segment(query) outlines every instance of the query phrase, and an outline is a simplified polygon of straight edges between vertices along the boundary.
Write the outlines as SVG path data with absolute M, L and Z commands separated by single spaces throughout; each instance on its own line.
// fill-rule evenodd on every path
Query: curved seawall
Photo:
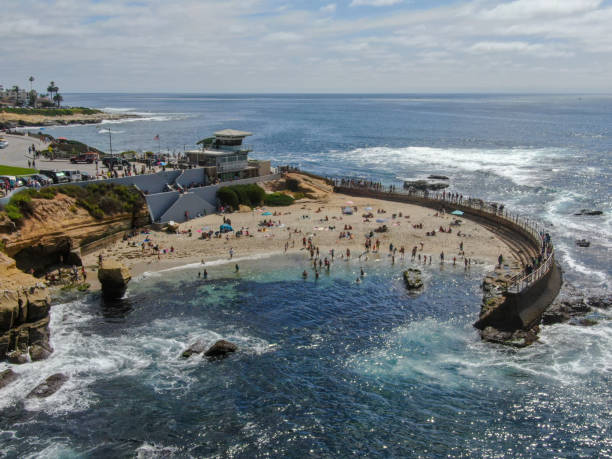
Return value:
M 558 294 L 562 283 L 561 271 L 555 262 L 553 246 L 549 236 L 537 222 L 504 211 L 502 206 L 488 204 L 479 199 L 458 197 L 450 194 L 411 193 L 378 187 L 351 186 L 350 181 L 344 181 L 335 187 L 335 192 L 353 196 L 366 197 L 418 205 L 438 210 L 452 211 L 457 210 L 463 212 L 462 217 L 475 221 L 494 233 L 505 242 L 521 262 L 523 269 L 509 281 L 496 283 L 493 294 L 496 298 L 495 307 L 483 307 L 479 318 L 474 326 L 482 331 L 481 337 L 497 342 L 514 341 L 510 344 L 519 345 L 525 341 L 512 340 L 507 334 L 520 330 L 524 331 L 531 330 L 535 334 L 542 315 Z M 490 339 L 492 330 L 505 332 L 508 339 Z

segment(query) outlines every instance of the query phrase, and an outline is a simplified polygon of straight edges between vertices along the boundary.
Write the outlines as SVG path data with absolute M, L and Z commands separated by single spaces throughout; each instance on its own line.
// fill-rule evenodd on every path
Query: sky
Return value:
M 612 92 L 612 0 L 189 0 L 3 0 L 0 15 L 0 85 L 29 87 L 28 76 L 35 76 L 34 86 L 43 92 L 53 79 L 63 92 L 89 91 L 243 93 L 330 93 L 525 92 Z

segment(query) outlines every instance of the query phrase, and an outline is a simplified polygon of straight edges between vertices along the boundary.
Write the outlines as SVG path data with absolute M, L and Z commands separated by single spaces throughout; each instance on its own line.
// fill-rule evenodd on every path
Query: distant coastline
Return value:
M 60 126 L 76 124 L 98 124 L 106 120 L 116 120 L 132 118 L 138 118 L 140 115 L 121 113 L 123 114 L 109 113 L 101 110 L 82 107 L 75 108 L 43 109 L 0 108 L 0 129 L 11 129 L 19 127 L 50 126 Z

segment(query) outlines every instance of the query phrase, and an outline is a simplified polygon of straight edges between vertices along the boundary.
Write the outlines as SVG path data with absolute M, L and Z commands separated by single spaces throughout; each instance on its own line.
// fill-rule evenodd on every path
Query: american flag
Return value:
M 156 135 L 154 138 L 154 140 L 159 141 L 160 139 L 159 135 Z

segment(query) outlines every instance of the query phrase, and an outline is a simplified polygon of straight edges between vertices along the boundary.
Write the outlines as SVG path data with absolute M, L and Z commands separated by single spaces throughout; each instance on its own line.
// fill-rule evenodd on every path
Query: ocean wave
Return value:
M 109 107 L 105 107 L 101 109 L 101 110 L 105 112 L 116 113 L 125 113 L 132 112 L 137 109 L 133 108 L 129 108 Z
M 486 171 L 511 180 L 518 185 L 532 186 L 542 183 L 542 170 L 546 168 L 551 169 L 557 159 L 563 155 L 564 150 L 552 148 L 475 149 L 420 147 L 411 146 L 402 148 L 379 147 L 361 148 L 345 152 L 335 153 L 330 151 L 329 155 L 336 158 L 372 168 L 380 167 L 401 174 L 405 171 L 410 171 L 416 166 L 426 166 L 437 172 L 446 172 L 456 170 L 462 170 L 470 172 Z
M 583 327 L 566 324 L 542 327 L 540 342 L 524 349 L 513 349 L 481 341 L 475 329 L 469 324 L 463 324 L 450 321 L 441 323 L 429 318 L 424 320 L 410 323 L 390 332 L 383 347 L 363 355 L 357 355 L 349 359 L 347 366 L 357 372 L 375 378 L 396 378 L 419 381 L 427 380 L 431 383 L 455 389 L 477 385 L 492 385 L 500 389 L 511 388 L 519 375 L 524 375 L 542 382 L 564 385 L 581 384 L 586 374 L 596 373 L 602 375 L 612 370 L 612 322 L 604 321 L 592 327 Z M 591 349 L 587 354 L 583 349 Z

